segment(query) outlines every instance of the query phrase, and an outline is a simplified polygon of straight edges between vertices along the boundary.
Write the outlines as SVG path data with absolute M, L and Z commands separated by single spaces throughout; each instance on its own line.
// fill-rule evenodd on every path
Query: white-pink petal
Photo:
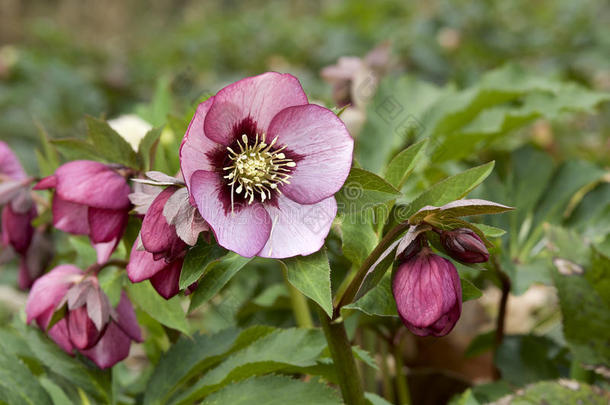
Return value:
M 302 106 L 286 108 L 276 115 L 269 127 L 269 139 L 278 136 L 277 145 L 286 145 L 288 150 L 300 156 L 291 175 L 290 184 L 284 185 L 281 190 L 284 194 L 294 201 L 304 204 L 311 204 L 316 203 L 333 195 L 340 189 L 347 177 L 351 167 L 354 142 L 342 121 L 331 111 L 320 106 L 311 104 Z
M 285 258 L 300 255 L 305 256 L 316 252 L 321 249 L 337 212 L 337 205 L 334 197 L 328 198 L 318 203 L 309 205 L 303 205 L 296 203 L 285 196 L 280 196 L 277 200 L 278 206 L 267 205 L 266 207 L 272 222 L 272 227 L 269 239 L 258 256 L 273 258 Z
M 262 204 L 256 203 L 239 207 L 234 210 L 227 209 L 222 200 L 222 191 L 223 183 L 219 174 L 205 171 L 196 171 L 191 178 L 191 192 L 200 213 L 212 229 L 219 244 L 225 248 L 233 251 L 244 257 L 253 257 L 260 251 L 268 240 L 271 228 L 271 221 L 269 215 Z

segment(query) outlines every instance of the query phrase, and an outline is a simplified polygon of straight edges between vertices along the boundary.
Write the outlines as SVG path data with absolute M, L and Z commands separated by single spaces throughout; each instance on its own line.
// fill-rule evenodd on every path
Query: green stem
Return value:
M 396 388 L 398 399 L 398 403 L 401 405 L 407 405 L 411 403 L 407 377 L 404 372 L 403 347 L 403 340 L 399 336 L 398 341 L 394 346 L 394 353 L 396 372 Z
M 343 294 L 336 302 L 338 302 L 334 309 L 334 316 L 335 320 L 339 316 L 341 307 L 352 302 L 369 269 L 379 258 L 398 236 L 410 226 L 407 222 L 403 222 L 390 230 L 383 238 L 368 257 L 364 261 L 353 278 Z
M 391 403 L 395 402 L 394 390 L 390 373 L 388 362 L 388 345 L 386 341 L 380 338 L 379 343 L 380 347 L 381 363 L 380 365 L 382 377 L 382 390 L 384 398 Z
M 505 323 L 508 299 L 511 289 L 511 281 L 507 274 L 502 269 L 497 257 L 493 256 L 492 260 L 493 268 L 499 280 L 501 288 L 501 295 L 499 303 L 498 314 L 496 322 L 496 327 L 494 339 L 494 353 L 498 350 L 503 341 L 505 332 Z M 498 369 L 494 366 L 493 372 L 495 379 L 500 379 L 501 375 Z
M 344 324 L 343 322 L 332 321 L 323 310 L 319 309 L 319 316 L 333 361 L 344 401 L 346 405 L 365 405 L 364 392 L 361 379 L 356 366 L 356 362 L 353 354 L 351 345 L 348 339 Z
M 290 294 L 292 308 L 294 313 L 297 325 L 301 328 L 306 328 L 308 329 L 313 328 L 313 322 L 312 318 L 306 297 L 297 289 L 285 278 L 285 282 Z
M 377 374 L 375 369 L 371 367 L 363 361 L 358 362 L 361 366 L 365 390 L 371 392 L 375 392 L 377 388 Z M 371 353 L 375 353 L 376 340 L 377 338 L 376 334 L 373 330 L 366 328 L 361 328 L 362 338 L 362 348 Z
M 571 362 L 570 374 L 570 378 L 579 381 L 587 383 L 592 383 L 593 372 L 582 367 L 581 363 L 574 357 Z

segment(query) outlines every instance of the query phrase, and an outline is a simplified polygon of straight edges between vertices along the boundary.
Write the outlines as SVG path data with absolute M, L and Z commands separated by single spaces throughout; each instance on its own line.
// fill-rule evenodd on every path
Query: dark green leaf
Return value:
M 185 315 L 180 302 L 181 296 L 176 296 L 167 301 L 157 293 L 148 280 L 138 283 L 129 283 L 128 288 L 129 296 L 136 305 L 157 321 L 166 326 L 180 331 L 189 335 L 189 326 L 186 320 Z
M 344 185 L 335 196 L 337 200 L 338 213 L 356 213 L 367 209 L 371 209 L 379 205 L 395 199 L 400 195 L 400 192 L 380 177 L 372 173 L 362 169 L 352 168 L 348 177 Z
M 218 261 L 214 262 L 207 266 L 206 271 L 197 288 L 192 295 L 191 303 L 189 308 L 189 312 L 206 302 L 210 299 L 222 289 L 232 277 L 236 274 L 250 262 L 253 258 L 244 258 L 230 251 L 225 257 Z
M 241 405 L 283 405 L 287 404 L 296 405 L 339 405 L 343 403 L 337 392 L 325 384 L 313 381 L 307 382 L 285 376 L 273 375 L 251 378 L 229 386 L 207 397 L 201 404 L 206 405 L 218 405 L 222 404 Z
M 11 405 L 52 405 L 51 399 L 47 393 L 25 364 L 21 362 L 18 358 L 8 353 L 0 351 L 0 399 Z
M 103 161 L 105 160 L 91 144 L 79 139 L 70 139 L 66 138 L 64 139 L 55 139 L 50 141 L 65 158 L 67 160 L 86 160 Z
M 138 164 L 136 153 L 128 142 L 109 126 L 107 122 L 91 117 L 86 117 L 86 121 L 88 129 L 88 136 L 98 155 L 109 162 L 121 164 L 128 167 L 137 168 Z
M 199 243 L 188 252 L 185 258 L 179 282 L 180 289 L 184 289 L 198 280 L 204 273 L 209 265 L 227 253 L 227 251 L 221 247 L 215 244 Z
M 342 308 L 347 309 L 356 309 L 368 315 L 385 316 L 390 316 L 394 317 L 398 316 L 396 305 L 392 292 L 391 285 L 391 274 L 386 274 L 378 284 L 366 294 L 353 303 Z
M 410 173 L 412 172 L 424 151 L 427 144 L 427 139 L 418 142 L 405 149 L 395 156 L 390 162 L 386 170 L 385 179 L 394 187 L 399 190 L 401 189 Z
M 462 297 L 462 301 L 465 302 L 474 299 L 479 299 L 482 295 L 482 291 L 473 284 L 468 280 L 464 278 L 461 278 Z
M 332 304 L 330 274 L 331 271 L 325 247 L 318 252 L 308 256 L 298 256 L 291 258 L 282 260 L 283 268 L 286 274 L 286 278 L 291 284 L 305 295 L 315 301 L 331 318 L 333 309 Z

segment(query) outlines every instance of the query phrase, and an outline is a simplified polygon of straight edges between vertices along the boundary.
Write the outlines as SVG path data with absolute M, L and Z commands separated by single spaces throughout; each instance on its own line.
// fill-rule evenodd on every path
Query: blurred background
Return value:
M 412 368 L 410 381 L 414 404 L 441 403 L 472 384 L 494 380 L 501 370 L 504 381 L 477 392 L 477 398 L 495 398 L 529 382 L 569 375 L 570 359 L 562 332 L 557 294 L 550 277 L 551 261 L 567 235 L 592 243 L 608 256 L 610 249 L 610 176 L 610 105 L 600 93 L 610 91 L 610 4 L 604 0 L 493 0 L 481 2 L 429 0 L 425 2 L 398 0 L 365 1 L 313 0 L 301 1 L 77 0 L 0 0 L 0 139 L 13 146 L 29 174 L 41 173 L 34 151 L 41 146 L 41 132 L 53 139 L 86 137 L 85 114 L 110 119 L 132 113 L 153 126 L 167 125 L 163 140 L 174 152 L 197 102 L 237 79 L 271 70 L 292 73 L 300 79 L 310 99 L 333 108 L 351 104 L 343 117 L 359 142 L 358 160 L 366 168 L 379 173 L 392 153 L 424 135 L 439 138 L 440 145 L 465 131 L 461 126 L 477 117 L 479 128 L 494 114 L 484 115 L 488 105 L 502 104 L 503 113 L 514 118 L 521 107 L 541 107 L 518 121 L 489 132 L 495 141 L 478 144 L 460 151 L 455 146 L 435 149 L 427 167 L 417 172 L 417 181 L 403 190 L 410 197 L 447 175 L 495 159 L 496 172 L 477 195 L 523 209 L 511 218 L 489 223 L 509 231 L 498 245 L 498 256 L 513 281 L 504 330 L 511 337 L 491 353 L 491 334 L 501 300 L 501 283 L 462 267 L 459 272 L 484 290 L 482 299 L 465 303 L 463 318 L 447 339 L 406 339 L 397 320 L 382 325 L 404 344 L 403 353 L 387 364 L 383 356 L 388 347 L 374 343 L 381 336 L 374 319 L 359 319 L 366 327 L 353 332 L 360 345 L 376 353 L 380 367 L 399 368 L 403 359 Z M 413 120 L 416 136 L 379 142 L 385 128 L 371 111 L 394 95 Z M 14 289 L 15 272 L 0 272 L 3 321 L 22 308 L 25 296 Z M 349 86 L 358 81 L 350 66 L 359 71 L 364 63 L 375 81 L 374 92 L 361 101 L 353 89 L 342 89 L 337 76 L 348 75 Z M 474 93 L 481 100 L 467 105 L 464 122 L 444 131 L 435 119 Z M 536 88 L 542 77 L 558 83 L 571 82 L 588 92 L 556 91 L 556 98 L 540 101 Z M 247 278 L 237 279 L 232 287 L 253 298 L 267 287 L 263 276 L 254 287 Z M 230 321 L 241 326 L 249 322 L 245 296 L 228 310 Z M 364 369 L 368 389 L 394 396 L 376 385 L 375 371 Z M 209 331 L 221 328 L 208 313 L 196 326 Z M 505 88 L 489 90 L 481 79 L 491 70 L 499 72 L 488 81 Z M 161 156 L 175 162 L 156 164 L 167 171 L 177 170 L 176 154 Z M 428 387 L 427 393 L 418 392 L 417 386 Z M 554 230 L 560 240 L 552 246 Z

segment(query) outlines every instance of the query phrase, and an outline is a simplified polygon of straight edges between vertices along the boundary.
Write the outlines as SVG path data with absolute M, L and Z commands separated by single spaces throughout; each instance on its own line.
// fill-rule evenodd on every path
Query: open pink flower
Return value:
M 115 171 L 106 165 L 98 162 L 82 160 L 69 162 L 59 167 L 54 174 L 41 180 L 34 188 L 38 190 L 55 188 L 56 192 L 53 199 L 53 222 L 55 227 L 69 233 L 89 236 L 98 254 L 98 259 L 100 263 L 107 260 L 120 240 L 127 224 L 129 210 L 131 206 L 128 196 L 130 192 L 130 188 L 125 179 Z
M 350 170 L 353 147 L 353 140 L 343 124 L 332 111 L 317 105 L 310 104 L 298 80 L 291 75 L 271 72 L 241 80 L 220 90 L 217 95 L 199 105 L 182 142 L 180 153 L 182 173 L 192 199 L 213 231 L 219 244 L 245 257 L 257 256 L 279 258 L 310 254 L 320 249 L 336 214 L 336 202 L 333 196 L 343 184 Z
M 424 247 L 420 252 L 406 261 L 397 268 L 393 276 L 392 289 L 398 312 L 402 321 L 409 330 L 418 336 L 444 336 L 452 330 L 461 315 L 462 296 L 460 278 L 454 265 L 448 260 L 431 252 L 430 248 Z
M 142 338 L 133 308 L 125 293 L 123 292 L 116 308 L 111 308 L 107 297 L 100 288 L 96 276 L 84 277 L 84 273 L 78 268 L 72 265 L 63 265 L 57 267 L 38 279 L 34 284 L 30 292 L 26 306 L 27 322 L 35 320 L 41 329 L 46 330 L 55 311 L 67 304 L 68 314 L 49 329 L 48 334 L 63 350 L 70 354 L 76 349 L 89 358 L 101 368 L 110 367 L 128 356 L 132 340 L 140 342 Z

